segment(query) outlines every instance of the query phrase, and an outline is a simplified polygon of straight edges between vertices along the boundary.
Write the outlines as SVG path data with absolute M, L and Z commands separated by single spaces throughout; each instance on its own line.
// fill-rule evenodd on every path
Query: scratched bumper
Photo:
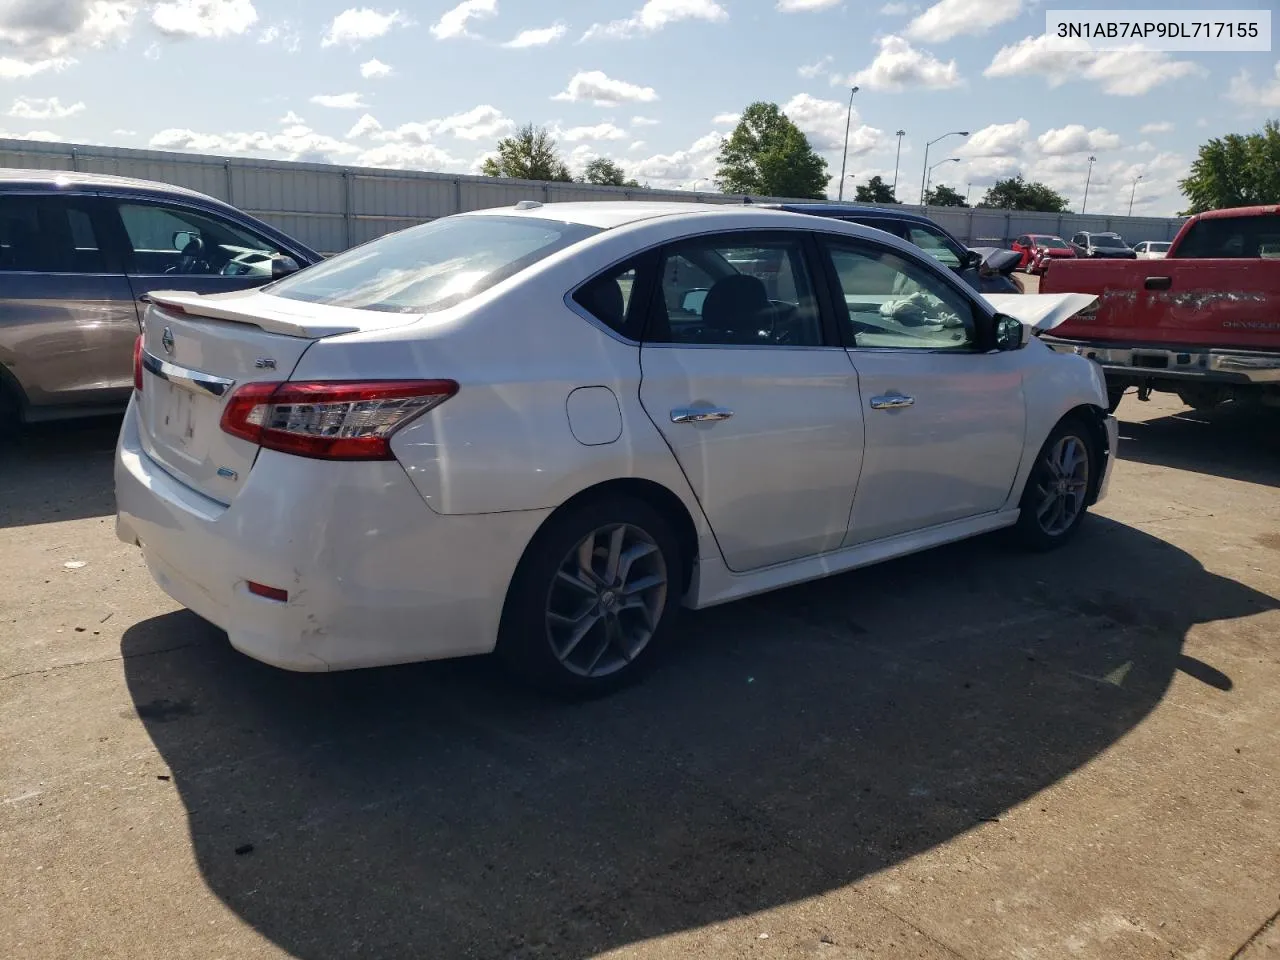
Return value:
M 1056 352 L 1081 355 L 1098 362 L 1107 372 L 1139 378 L 1143 377 L 1243 384 L 1280 384 L 1280 353 L 1259 351 L 1186 349 L 1155 347 L 1120 347 L 1096 342 L 1073 340 L 1043 336 L 1042 341 Z

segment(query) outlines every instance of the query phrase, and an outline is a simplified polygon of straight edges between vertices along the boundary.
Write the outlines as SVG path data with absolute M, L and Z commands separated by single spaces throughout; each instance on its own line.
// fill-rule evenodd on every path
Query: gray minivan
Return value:
M 133 383 L 132 350 L 140 330 L 141 302 L 152 289 L 180 289 L 213 294 L 259 285 L 321 260 L 319 254 L 272 227 L 212 197 L 164 183 L 60 170 L 0 170 L 0 432 L 18 423 L 112 412 L 126 404 Z

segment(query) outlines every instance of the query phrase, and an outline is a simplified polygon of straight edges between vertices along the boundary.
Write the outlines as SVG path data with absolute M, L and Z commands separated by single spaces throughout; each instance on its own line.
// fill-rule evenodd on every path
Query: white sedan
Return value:
M 679 606 L 702 608 L 1010 526 L 1035 549 L 1063 544 L 1105 490 L 1118 439 L 1099 366 L 1082 357 L 1052 353 L 1031 332 L 1091 303 L 1081 295 L 980 297 L 915 246 L 859 225 L 749 207 L 628 202 L 522 205 L 448 217 L 370 242 L 261 289 L 212 296 L 154 292 L 136 352 L 136 386 L 119 439 L 116 472 L 119 537 L 140 546 L 153 577 L 176 600 L 226 631 L 235 649 L 284 669 L 325 671 L 493 652 L 538 684 L 574 694 L 608 689 L 642 670 L 659 651 Z
M 1144 241 L 1133 246 L 1138 259 L 1164 259 L 1171 247 L 1171 241 Z

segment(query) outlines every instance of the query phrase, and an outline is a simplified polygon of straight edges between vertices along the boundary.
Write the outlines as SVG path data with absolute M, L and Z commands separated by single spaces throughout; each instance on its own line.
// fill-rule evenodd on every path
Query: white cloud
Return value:
M 833 61 L 833 57 L 828 55 L 811 64 L 805 65 L 798 68 L 797 72 L 802 78 L 813 79 L 825 72 Z
M 113 135 L 125 137 L 132 137 L 137 136 L 137 132 L 138 131 L 120 128 L 112 130 Z
M 519 49 L 549 45 L 559 40 L 565 35 L 567 28 L 564 24 L 558 23 L 549 27 L 523 30 L 512 39 L 503 44 L 503 47 Z
M 321 46 L 325 47 L 342 44 L 354 46 L 366 41 L 378 38 L 386 34 L 396 25 L 405 26 L 411 21 L 398 10 L 387 13 L 364 7 L 344 10 L 332 20 L 321 41 Z
M 820 151 L 839 151 L 843 148 L 846 120 L 849 116 L 847 104 L 838 101 L 818 99 L 806 93 L 801 93 L 794 96 L 781 107 L 784 114 L 804 132 L 813 147 Z M 857 125 L 849 130 L 849 152 L 853 155 L 860 155 L 871 151 L 881 144 L 882 131 L 862 124 L 854 111 L 852 118 Z
M 258 156 L 282 156 L 288 159 L 302 159 L 320 162 L 357 153 L 358 148 L 332 137 L 317 133 L 302 125 L 297 125 L 290 130 L 274 134 L 259 131 L 216 134 L 204 133 L 182 128 L 169 128 L 158 132 L 150 138 L 149 145 L 157 149 L 186 150 L 227 154 L 242 154 Z
M 815 11 L 830 8 L 844 1 L 842 0 L 777 0 L 776 6 L 778 10 L 785 13 Z
M 1019 155 L 1031 143 L 1030 124 L 1026 119 L 1021 118 L 1015 122 L 989 125 L 975 132 L 960 146 L 953 148 L 953 152 L 958 156 L 972 158 L 1010 157 Z
M 1021 11 L 1021 0 L 940 0 L 910 22 L 905 30 L 907 36 L 918 41 L 934 43 L 944 42 L 960 35 L 979 35 L 985 33 L 995 26 L 1017 17 Z
M 36 130 L 25 132 L 17 132 L 0 129 L 0 138 L 9 139 L 61 142 L 64 138 L 54 132 L 42 130 Z
M 357 164 L 364 166 L 435 171 L 459 170 L 464 166 L 463 162 L 452 156 L 444 149 L 431 144 L 387 143 L 359 153 L 355 160 Z
M 495 139 L 510 133 L 515 127 L 515 123 L 494 106 L 483 104 L 475 107 L 468 111 L 450 116 L 434 122 L 434 133 L 450 133 L 457 138 L 466 140 Z
M 955 61 L 942 62 L 926 51 L 914 49 L 904 38 L 890 35 L 880 39 L 880 51 L 870 65 L 852 75 L 847 82 L 874 90 L 895 92 L 914 87 L 941 89 L 957 86 L 962 82 Z M 833 77 L 832 84 L 840 82 L 839 78 Z
M 728 11 L 714 0 L 647 0 L 643 7 L 629 18 L 594 24 L 584 34 L 580 42 L 598 38 L 614 39 L 657 32 L 669 24 L 686 20 L 701 20 L 709 22 L 720 22 L 728 19 Z
M 1051 129 L 1042 134 L 1036 141 L 1041 153 L 1048 156 L 1075 154 L 1116 149 L 1121 145 L 1121 137 L 1101 127 L 1090 130 L 1080 124 L 1070 124 L 1061 128 Z
M 431 33 L 438 39 L 448 39 L 471 36 L 467 29 L 468 21 L 496 16 L 497 10 L 497 0 L 464 0 L 461 3 L 444 13 L 438 22 L 430 26 Z
M 1157 152 L 1158 148 L 1153 144 L 1145 140 L 1129 148 L 1131 151 L 1139 153 L 1150 152 L 1152 153 Z
M 1235 102 L 1252 107 L 1273 108 L 1280 107 L 1280 60 L 1274 67 L 1274 81 L 1260 85 L 1255 84 L 1248 70 L 1241 70 L 1230 82 L 1227 98 Z
M 611 78 L 601 71 L 588 71 L 575 74 L 568 83 L 566 90 L 553 96 L 553 100 L 577 102 L 589 101 L 602 106 L 613 106 L 626 102 L 655 102 L 658 98 L 655 89 Z
M 279 121 L 282 126 L 305 125 L 306 121 L 293 110 L 289 110 Z
M 365 62 L 360 65 L 360 72 L 362 77 L 368 79 L 388 77 L 393 71 L 389 65 L 375 58 Z
M 717 126 L 724 125 L 735 125 L 741 120 L 741 114 L 733 112 L 716 114 L 712 119 L 712 123 Z
M 904 16 L 916 9 L 904 2 L 890 2 L 885 4 L 880 8 L 879 13 L 885 16 Z
M 722 140 L 722 134 L 713 132 L 698 138 L 689 148 L 666 154 L 656 154 L 636 162 L 629 172 L 638 180 L 647 181 L 654 187 L 673 187 L 682 185 L 691 179 L 708 179 L 714 176 L 716 168 L 716 159 Z
M 1073 80 L 1089 80 L 1098 82 L 1106 94 L 1128 96 L 1141 95 L 1169 81 L 1193 75 L 1203 75 L 1208 71 L 1194 62 L 1174 60 L 1164 53 L 1130 49 L 1090 51 L 1086 42 L 1081 41 L 1078 49 L 1061 49 L 1057 40 L 1051 49 L 1046 35 L 1036 35 L 1000 49 L 984 72 L 984 76 L 997 78 L 1041 74 L 1053 88 Z
M 30 61 L 26 61 L 7 57 L 0 57 L 0 80 L 26 79 L 47 71 L 60 72 L 76 62 L 73 58 L 61 57 Z
M 360 109 L 366 106 L 360 93 L 352 92 L 333 95 L 315 95 L 310 98 L 310 102 L 324 107 L 338 109 Z
M 581 126 L 568 129 L 555 128 L 554 137 L 570 142 L 626 139 L 627 132 L 611 123 L 606 122 L 592 126 Z
M 163 34 L 172 38 L 193 38 L 214 39 L 243 34 L 258 21 L 259 16 L 252 0 L 166 0 L 154 6 L 151 16 L 152 24 Z
M 54 96 L 46 99 L 18 97 L 13 103 L 7 114 L 11 117 L 36 120 L 61 119 L 72 116 L 85 110 L 85 103 L 79 102 L 64 106 L 58 97 Z
M 0 47 L 6 55 L 0 56 L 0 80 L 26 79 L 50 71 L 62 71 L 78 62 L 70 54 L 86 49 L 102 47 L 126 39 L 139 9 L 141 0 L 0 0 Z
M 1140 127 L 1140 133 L 1146 135 L 1169 133 L 1174 131 L 1175 125 L 1171 122 L 1164 121 L 1148 123 Z
M 287 53 L 297 53 L 301 48 L 301 36 L 288 20 L 280 23 L 269 25 L 260 32 L 258 38 L 258 43 L 268 45 L 278 41 Z
M 631 118 L 631 125 L 636 127 L 659 125 L 660 121 L 656 119 L 638 115 Z
M 628 150 L 633 151 L 640 149 L 646 145 L 646 141 L 642 140 L 635 140 L 629 145 Z
M 381 131 L 383 129 L 381 124 L 372 115 L 365 113 L 361 117 L 352 127 L 348 132 L 346 136 L 348 140 L 354 140 L 362 138 Z

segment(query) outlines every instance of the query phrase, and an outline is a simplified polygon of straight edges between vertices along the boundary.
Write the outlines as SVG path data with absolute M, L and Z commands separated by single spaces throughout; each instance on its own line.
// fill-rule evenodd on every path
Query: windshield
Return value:
M 416 313 L 441 310 L 461 302 L 558 251 L 600 232 L 597 228 L 529 217 L 464 216 L 446 218 L 391 234 L 352 249 L 265 288 L 265 292 L 285 298 L 337 306 L 393 312 Z
M 1102 248 L 1123 248 L 1125 245 L 1121 238 L 1115 235 L 1101 234 L 1096 234 L 1091 237 L 1092 246 Z
M 1069 249 L 1069 245 L 1063 240 L 1057 237 L 1037 237 L 1036 241 L 1039 246 L 1051 249 Z
M 1147 249 L 1151 252 L 1167 252 L 1171 246 L 1171 242 L 1150 242 Z

